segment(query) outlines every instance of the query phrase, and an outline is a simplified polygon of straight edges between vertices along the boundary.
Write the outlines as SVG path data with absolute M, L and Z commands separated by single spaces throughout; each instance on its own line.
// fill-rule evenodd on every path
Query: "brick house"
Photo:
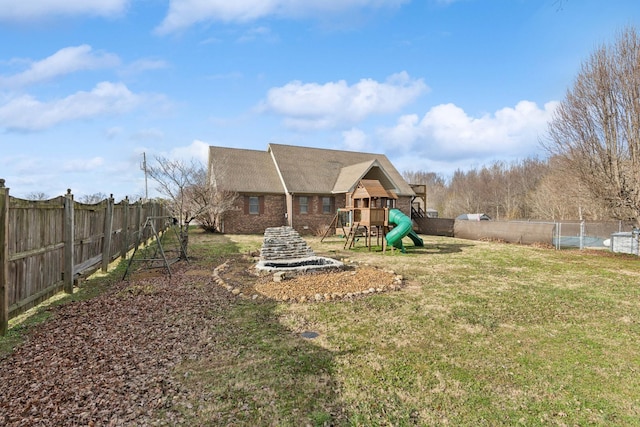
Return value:
M 391 202 L 407 215 L 411 216 L 411 201 L 416 195 L 385 155 L 274 144 L 269 144 L 266 151 L 219 147 L 211 146 L 209 152 L 209 178 L 221 190 L 232 191 L 238 194 L 234 208 L 224 214 L 222 229 L 224 233 L 245 234 L 263 233 L 265 228 L 288 225 L 303 234 L 316 233 L 330 224 L 338 208 L 350 207 L 352 195 L 362 180 L 377 180 L 385 189 L 394 193 L 398 197 Z

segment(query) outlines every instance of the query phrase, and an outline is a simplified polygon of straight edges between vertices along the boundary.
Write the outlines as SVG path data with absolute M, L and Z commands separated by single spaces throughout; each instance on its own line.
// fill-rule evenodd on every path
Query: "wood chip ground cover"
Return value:
M 372 293 L 396 290 L 400 289 L 402 282 L 401 276 L 397 275 L 392 271 L 368 266 L 350 266 L 345 270 L 319 271 L 308 273 L 285 272 L 282 280 L 278 282 L 274 281 L 274 273 L 257 273 L 254 268 L 254 261 L 243 258 L 238 260 L 234 260 L 218 267 L 218 274 L 221 280 L 220 284 L 228 290 L 244 297 L 259 297 L 282 301 L 302 302 L 309 301 L 324 301 L 356 297 Z
M 172 376 L 172 369 L 182 361 L 198 357 L 211 352 L 215 336 L 203 336 L 201 325 L 223 314 L 230 302 L 230 296 L 206 278 L 195 286 L 193 278 L 183 271 L 175 271 L 173 279 L 163 276 L 118 283 L 97 298 L 56 307 L 51 320 L 37 327 L 24 343 L 0 363 L 0 426 L 48 425 L 146 425 L 159 413 L 165 414 L 168 425 L 180 422 L 180 405 L 187 401 L 185 392 Z
M 193 406 L 194 397 L 174 377 L 174 369 L 182 363 L 205 357 L 220 349 L 216 335 L 225 333 L 224 329 L 216 330 L 215 325 L 223 325 L 227 312 L 238 298 L 213 281 L 213 268 L 203 268 L 186 264 L 175 265 L 172 278 L 160 271 L 144 271 L 132 274 L 128 280 L 119 282 L 96 298 L 51 308 L 52 319 L 38 326 L 28 338 L 0 363 L 0 426 L 47 425 L 169 425 L 190 424 L 182 415 Z M 303 295 L 338 293 L 343 295 L 367 290 L 373 286 L 391 286 L 394 277 L 392 273 L 370 268 L 297 277 L 278 284 L 273 282 L 271 275 L 259 277 L 250 272 L 252 261 L 246 257 L 236 257 L 229 262 L 232 266 L 225 274 L 226 279 L 249 294 L 257 292 L 266 298 L 295 299 Z

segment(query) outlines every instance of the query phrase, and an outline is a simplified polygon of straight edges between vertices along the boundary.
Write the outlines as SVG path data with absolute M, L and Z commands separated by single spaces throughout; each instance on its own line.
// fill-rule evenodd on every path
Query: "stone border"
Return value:
M 259 300 L 263 299 L 284 302 L 298 303 L 319 302 L 345 300 L 350 300 L 358 297 L 376 293 L 381 293 L 401 290 L 404 282 L 403 276 L 395 273 L 391 270 L 381 270 L 394 275 L 393 284 L 375 288 L 371 288 L 361 291 L 354 292 L 325 294 L 305 295 L 292 299 L 279 299 L 268 297 L 258 293 L 255 293 L 250 296 L 244 294 L 238 287 L 237 289 L 225 282 L 221 275 L 229 266 L 228 261 L 214 268 L 212 276 L 217 285 L 224 287 L 231 295 L 244 299 Z M 276 272 L 274 275 L 274 281 L 278 281 L 277 276 L 283 272 Z M 282 276 L 278 279 L 282 280 Z

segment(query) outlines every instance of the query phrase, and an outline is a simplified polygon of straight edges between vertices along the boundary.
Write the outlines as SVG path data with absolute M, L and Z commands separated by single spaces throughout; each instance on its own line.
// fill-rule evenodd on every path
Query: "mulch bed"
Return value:
M 361 295 L 373 288 L 388 289 L 395 276 L 390 272 L 366 268 L 343 272 L 299 277 L 274 284 L 271 277 L 255 275 L 250 271 L 251 259 L 237 258 L 227 264 L 222 287 L 212 269 L 198 269 L 187 264 L 174 264 L 172 277 L 154 272 L 141 272 L 111 286 L 103 294 L 93 299 L 50 308 L 53 315 L 51 319 L 35 327 L 26 340 L 0 362 L 0 426 L 17 426 L 86 425 L 90 426 L 157 425 L 178 425 L 186 423 L 182 414 L 189 409 L 192 398 L 173 377 L 174 367 L 186 360 L 194 360 L 216 351 L 216 324 L 224 322 L 225 313 L 239 296 L 229 291 L 240 285 L 248 297 L 251 293 L 260 295 L 260 300 L 267 298 L 297 300 L 302 295 Z
M 184 392 L 172 377 L 172 368 L 184 360 L 201 356 L 213 350 L 209 341 L 200 334 L 202 322 L 214 322 L 216 314 L 222 316 L 232 300 L 229 294 L 213 284 L 210 272 L 206 278 L 185 274 L 184 265 L 175 269 L 172 279 L 158 274 L 117 283 L 103 294 L 93 299 L 52 308 L 53 318 L 35 328 L 26 340 L 0 363 L 0 426 L 101 425 L 150 425 L 155 415 L 162 411 L 169 425 L 181 423 L 180 405 L 186 402 Z
M 353 298 L 373 293 L 397 290 L 401 288 L 402 277 L 397 275 L 393 271 L 383 270 L 369 266 L 349 266 L 344 269 L 319 270 L 302 273 L 291 271 L 284 272 L 281 280 L 274 282 L 275 273 L 257 273 L 254 268 L 255 262 L 245 258 L 225 263 L 217 267 L 214 273 L 217 279 L 217 283 L 235 295 L 246 298 L 259 299 L 263 298 L 280 301 L 297 302 L 318 302 Z

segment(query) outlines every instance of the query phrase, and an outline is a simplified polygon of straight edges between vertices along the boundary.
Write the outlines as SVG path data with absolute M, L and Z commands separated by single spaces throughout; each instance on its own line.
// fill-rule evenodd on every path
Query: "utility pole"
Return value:
M 146 154 L 144 151 L 142 154 L 143 160 L 141 164 L 141 168 L 144 172 L 145 182 L 145 203 L 148 199 L 148 184 L 147 171 Z

